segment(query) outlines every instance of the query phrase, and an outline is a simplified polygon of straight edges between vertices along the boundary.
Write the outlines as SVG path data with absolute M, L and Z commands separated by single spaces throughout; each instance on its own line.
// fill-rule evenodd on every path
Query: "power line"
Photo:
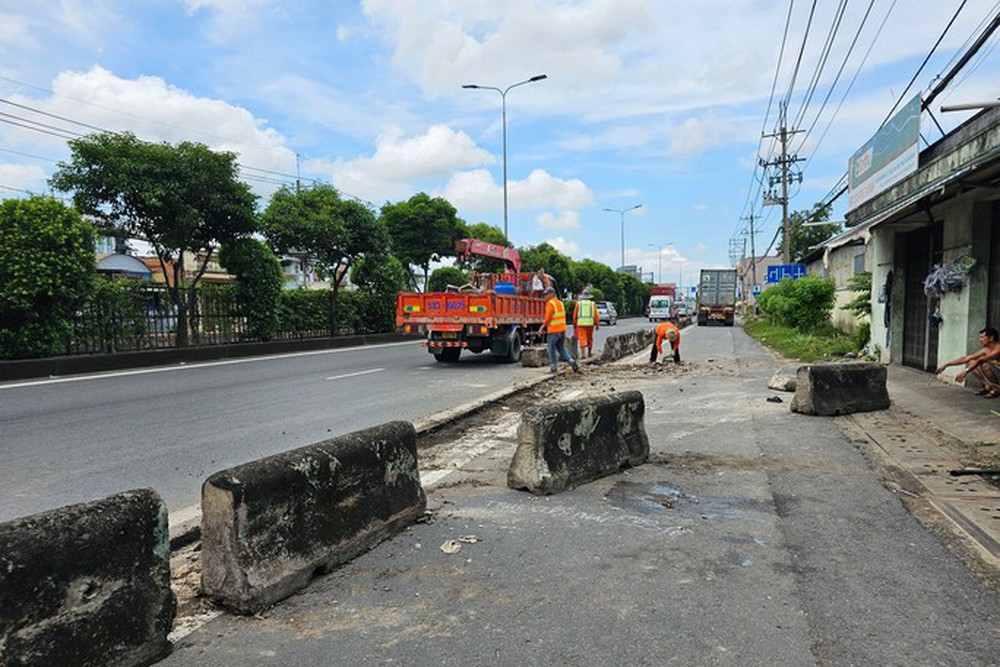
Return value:
M 840 3 L 821 53 L 819 60 L 815 69 L 799 112 L 791 125 L 798 128 L 802 121 L 818 85 L 832 48 L 835 37 L 839 30 L 847 5 L 848 0 L 840 0 Z

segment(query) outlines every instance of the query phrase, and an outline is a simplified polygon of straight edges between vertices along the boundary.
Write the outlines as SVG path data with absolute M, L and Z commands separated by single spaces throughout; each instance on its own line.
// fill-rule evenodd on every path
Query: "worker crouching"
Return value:
M 650 353 L 650 363 L 655 363 L 659 356 L 663 354 L 663 350 L 662 346 L 664 340 L 668 341 L 671 347 L 674 362 L 679 364 L 681 362 L 679 350 L 680 344 L 680 331 L 677 326 L 667 320 L 656 327 L 656 337 Z

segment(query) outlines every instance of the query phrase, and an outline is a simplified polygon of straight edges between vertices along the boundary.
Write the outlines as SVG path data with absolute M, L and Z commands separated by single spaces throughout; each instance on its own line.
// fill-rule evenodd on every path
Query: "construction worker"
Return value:
M 581 292 L 574 311 L 574 332 L 579 344 L 581 358 L 591 357 L 594 338 L 593 332 L 599 328 L 599 324 L 594 303 L 587 294 Z
M 676 325 L 668 321 L 664 321 L 656 327 L 656 338 L 651 350 L 650 357 L 650 363 L 656 363 L 658 356 L 663 352 L 662 347 L 663 341 L 666 340 L 670 343 L 672 349 L 674 362 L 679 364 L 681 361 L 679 352 L 680 340 L 680 331 Z
M 551 287 L 547 287 L 543 293 L 547 300 L 544 320 L 540 331 L 547 331 L 547 349 L 550 366 L 550 373 L 557 373 L 559 356 L 573 367 L 574 372 L 579 372 L 579 367 L 577 363 L 568 353 L 565 348 L 565 337 L 567 325 L 564 305 L 556 295 L 555 290 Z

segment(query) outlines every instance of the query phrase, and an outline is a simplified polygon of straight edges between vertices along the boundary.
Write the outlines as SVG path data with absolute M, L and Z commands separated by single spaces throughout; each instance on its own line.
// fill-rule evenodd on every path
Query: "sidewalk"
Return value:
M 914 464 L 933 446 L 943 458 L 981 445 L 942 438 L 922 420 L 931 418 L 968 438 L 991 402 L 962 396 L 962 390 L 905 369 L 890 371 L 891 410 L 829 419 L 790 413 L 787 402 L 768 402 L 767 380 L 780 364 L 741 332 L 717 328 L 685 334 L 685 365 L 654 368 L 642 363 L 586 367 L 583 374 L 566 373 L 485 410 L 453 451 L 476 450 L 462 463 L 421 455 L 421 477 L 428 481 L 430 518 L 321 578 L 301 593 L 254 617 L 221 616 L 179 640 L 163 665 L 395 664 L 410 665 L 664 665 L 993 664 L 1000 620 L 1000 596 L 962 562 L 941 535 L 914 520 L 905 503 L 920 501 L 921 489 L 902 474 L 887 484 L 865 450 L 881 450 Z M 515 445 L 518 412 L 533 403 L 631 389 L 643 391 L 651 453 L 649 463 L 553 496 L 538 497 L 506 488 L 505 471 Z M 448 554 L 439 547 L 462 537 L 462 551 Z M 948 409 L 951 399 L 963 404 L 963 420 Z M 923 482 L 943 477 L 932 470 Z

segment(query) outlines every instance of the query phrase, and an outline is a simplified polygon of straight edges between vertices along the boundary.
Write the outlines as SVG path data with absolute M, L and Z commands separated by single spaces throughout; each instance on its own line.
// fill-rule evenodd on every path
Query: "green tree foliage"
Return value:
M 830 316 L 835 300 L 835 285 L 834 280 L 813 275 L 794 280 L 786 277 L 778 284 L 765 291 L 758 300 L 761 313 L 770 318 L 773 323 L 795 328 L 803 332 L 815 330 L 829 323 Z
M 615 306 L 620 315 L 639 315 L 643 313 L 648 302 L 651 289 L 651 285 L 640 281 L 632 274 L 617 273 L 617 278 L 621 293 L 621 297 Z
M 406 267 L 417 266 L 423 270 L 424 284 L 427 285 L 430 263 L 447 256 L 455 256 L 455 242 L 468 236 L 466 226 L 457 216 L 456 209 L 445 199 L 438 197 L 432 198 L 424 193 L 418 193 L 405 202 L 384 205 L 381 210 L 381 219 L 390 236 L 393 253 Z
M 459 287 L 465 284 L 469 281 L 469 277 L 467 273 L 456 267 L 439 267 L 431 273 L 428 283 L 427 292 L 439 292 L 446 291 L 449 285 Z
M 513 247 L 499 228 L 485 223 L 476 223 L 467 228 L 466 237 L 480 240 L 500 246 Z M 459 268 L 480 273 L 504 273 L 508 268 L 503 260 L 481 257 L 472 257 L 467 261 L 458 263 Z
M 148 328 L 147 309 L 150 299 L 148 282 L 129 279 L 109 279 L 99 275 L 94 282 L 86 303 L 81 308 L 74 334 L 80 337 L 80 345 L 96 352 L 112 353 L 121 351 L 143 349 Z
M 121 228 L 127 235 L 144 239 L 153 246 L 170 287 L 171 298 L 178 311 L 178 344 L 186 345 L 188 311 L 196 302 L 196 288 L 219 244 L 249 235 L 255 231 L 255 197 L 246 184 L 239 181 L 235 153 L 216 152 L 199 143 L 183 142 L 177 145 L 141 141 L 130 133 L 104 132 L 69 141 L 71 161 L 60 163 L 50 182 L 55 189 L 72 193 L 76 207 L 106 224 Z M 184 285 L 182 253 L 199 258 L 199 265 L 192 278 Z M 175 275 L 171 276 L 167 266 L 175 261 Z
M 389 253 L 389 239 L 385 228 L 370 209 L 359 202 L 342 199 L 337 191 L 329 184 L 319 184 L 313 187 L 299 190 L 284 187 L 273 195 L 261 219 L 261 228 L 265 235 L 278 251 L 284 253 L 305 253 L 315 259 L 324 275 L 328 276 L 333 288 L 330 301 L 331 318 L 339 327 L 341 323 L 337 312 L 339 288 L 353 264 L 364 256 L 383 257 Z
M 576 278 L 573 260 L 547 243 L 542 243 L 536 246 L 529 246 L 520 248 L 519 253 L 522 260 L 522 271 L 535 271 L 541 267 L 547 274 L 554 277 L 560 291 L 564 293 L 576 293 L 582 286 Z
M 619 274 L 606 265 L 590 259 L 585 259 L 575 263 L 576 277 L 581 289 L 590 286 L 595 300 L 606 300 L 618 303 L 622 301 L 622 287 L 618 279 Z
M 266 341 L 272 339 L 279 329 L 278 309 L 284 278 L 280 262 L 271 249 L 261 241 L 251 238 L 243 238 L 224 245 L 220 248 L 219 261 L 227 271 L 237 277 L 236 296 L 239 312 L 246 318 L 247 332 L 250 336 Z
M 359 298 L 358 309 L 360 321 L 364 323 L 365 329 L 372 332 L 391 331 L 395 328 L 395 318 L 397 295 L 405 286 L 407 273 L 399 260 L 391 256 L 380 258 L 366 256 L 357 262 L 351 271 L 351 280 L 359 289 L 358 294 Z
M 793 212 L 789 216 L 790 256 L 793 262 L 798 262 L 807 254 L 810 249 L 832 237 L 838 230 L 838 224 L 811 226 L 803 226 L 807 223 L 823 222 L 829 220 L 830 207 L 817 204 L 811 210 Z M 783 237 L 777 246 L 779 255 L 783 253 Z
M 844 309 L 849 311 L 858 317 L 865 317 L 871 315 L 872 284 L 872 273 L 868 271 L 862 271 L 854 275 L 848 283 L 848 289 L 857 294 L 848 304 L 844 305 Z
M 35 196 L 25 199 L 8 199 L 0 203 L 0 356 L 7 359 L 57 355 L 65 352 L 75 313 L 85 302 L 90 292 L 96 269 L 93 228 L 79 213 L 50 197 Z

